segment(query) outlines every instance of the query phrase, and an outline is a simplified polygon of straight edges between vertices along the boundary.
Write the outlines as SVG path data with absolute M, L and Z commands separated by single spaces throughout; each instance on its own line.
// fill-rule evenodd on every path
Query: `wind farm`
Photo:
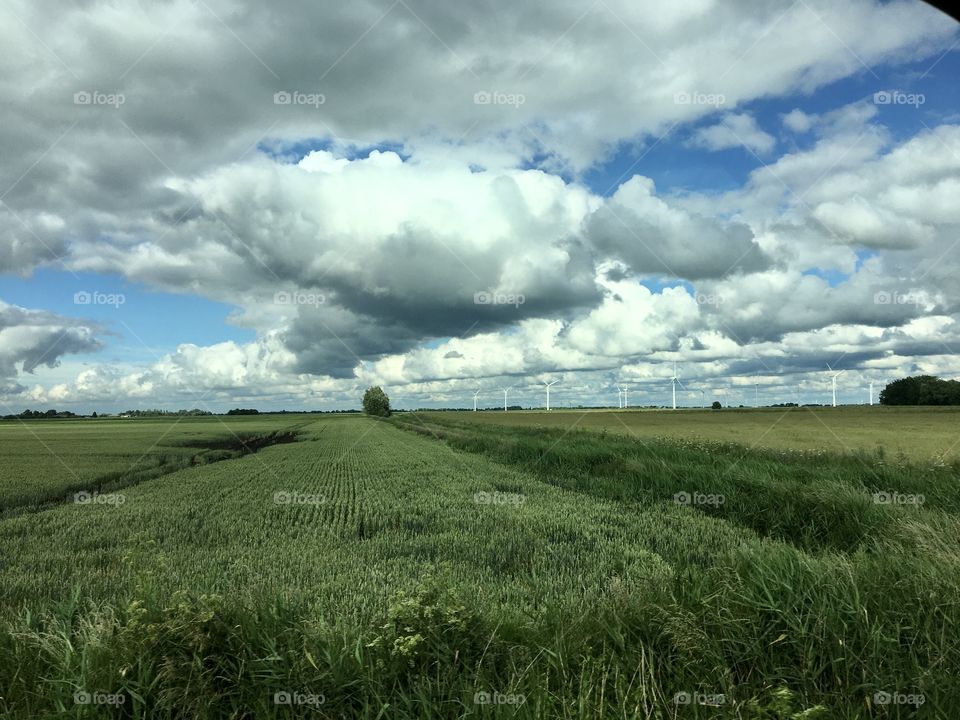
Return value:
M 792 376 L 779 377 L 752 373 L 746 377 L 696 376 L 687 385 L 681 379 L 679 362 L 674 360 L 661 366 L 668 368 L 669 394 L 663 398 L 657 376 L 628 380 L 616 379 L 609 385 L 600 386 L 567 381 L 571 387 L 564 393 L 560 407 L 551 398 L 551 388 L 564 381 L 564 377 L 538 380 L 531 386 L 516 382 L 512 385 L 499 387 L 503 395 L 500 410 L 508 410 L 508 394 L 513 391 L 515 399 L 514 409 L 518 411 L 618 408 L 648 411 L 660 409 L 678 410 L 687 409 L 706 409 L 717 403 L 724 409 L 758 409 L 784 407 L 833 408 L 877 405 L 876 383 L 886 384 L 888 379 L 861 376 L 862 387 L 840 387 L 837 380 L 847 373 L 845 369 L 835 370 L 827 363 L 827 388 L 821 393 L 805 391 L 805 385 L 817 384 L 816 372 L 808 373 L 809 378 L 798 381 Z M 474 411 L 492 409 L 483 405 L 484 391 L 478 387 L 471 395 Z M 432 405 L 422 409 L 457 409 L 456 402 L 435 398 Z M 616 390 L 616 405 L 603 402 L 606 386 Z M 538 404 L 531 392 L 531 388 L 540 388 L 543 393 L 543 404 Z M 631 404 L 628 396 L 632 386 L 639 400 Z
M 669 371 L 669 393 L 664 398 L 658 378 L 622 380 L 597 388 L 581 385 L 567 389 L 558 406 L 549 391 L 564 378 L 540 379 L 536 385 L 545 396 L 540 404 L 527 388 L 517 396 L 506 417 L 507 392 L 517 387 L 503 388 L 503 407 L 484 407 L 475 417 L 476 423 L 526 427 L 551 427 L 599 431 L 645 438 L 668 438 L 735 443 L 750 443 L 754 446 L 802 452 L 876 452 L 886 450 L 915 458 L 938 458 L 945 460 L 960 456 L 960 445 L 953 438 L 952 422 L 960 421 L 960 412 L 950 408 L 907 408 L 885 407 L 877 402 L 876 384 L 887 385 L 887 378 L 865 379 L 855 388 L 842 386 L 838 381 L 847 371 L 826 365 L 827 385 L 820 393 L 804 390 L 805 382 L 817 384 L 815 371 L 811 380 L 796 382 L 791 378 L 762 377 L 758 372 L 743 378 L 697 378 L 694 387 L 683 384 L 678 361 L 663 364 Z M 607 386 L 617 391 L 616 404 L 590 403 L 589 399 L 607 397 Z M 455 406 L 443 410 L 444 415 L 456 416 L 460 410 Z M 631 404 L 628 394 L 631 384 L 638 401 Z M 472 395 L 475 413 L 480 389 Z

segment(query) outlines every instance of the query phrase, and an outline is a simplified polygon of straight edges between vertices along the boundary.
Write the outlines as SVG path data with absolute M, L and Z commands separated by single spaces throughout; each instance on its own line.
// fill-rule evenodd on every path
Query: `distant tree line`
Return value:
M 954 380 L 944 380 L 934 376 L 923 375 L 899 379 L 888 384 L 880 393 L 880 404 L 885 405 L 916 405 L 939 406 L 960 405 L 960 381 Z
M 259 414 L 277 414 L 281 415 L 290 414 L 328 414 L 351 413 L 360 413 L 361 411 L 357 409 L 337 409 L 333 410 L 285 410 L 263 411 Z
M 214 414 L 209 411 L 197 409 L 188 410 L 184 409 L 174 411 L 155 409 L 146 409 L 144 410 L 129 410 L 119 414 L 131 417 L 179 416 L 208 416 Z
M 259 411 L 256 409 L 251 409 L 235 408 L 227 411 L 226 415 L 258 415 Z
M 59 411 L 52 409 L 45 411 L 36 411 L 28 409 L 18 414 L 12 414 L 4 415 L 2 419 L 37 419 L 60 418 L 70 418 L 77 417 L 75 413 L 68 411 Z

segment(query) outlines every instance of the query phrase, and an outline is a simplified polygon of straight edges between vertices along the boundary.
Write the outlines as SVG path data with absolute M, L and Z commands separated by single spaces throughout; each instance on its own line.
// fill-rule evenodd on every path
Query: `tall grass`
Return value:
M 1 716 L 14 718 L 57 717 L 244 718 L 300 717 L 353 718 L 561 717 L 577 718 L 716 717 L 725 710 L 675 704 L 676 687 L 694 692 L 706 682 L 734 697 L 733 678 L 703 675 L 702 659 L 692 666 L 674 649 L 669 628 L 685 618 L 672 618 L 669 608 L 615 594 L 605 604 L 570 615 L 553 615 L 551 621 L 538 626 L 497 622 L 429 579 L 418 593 L 397 597 L 380 624 L 366 628 L 327 623 L 303 608 L 279 603 L 253 608 L 219 597 L 176 595 L 166 599 L 142 595 L 123 607 L 82 608 L 74 601 L 64 602 L 41 616 L 23 615 L 0 631 Z M 736 717 L 781 718 L 828 716 L 782 685 L 738 696 Z M 312 699 L 313 705 L 291 706 L 276 703 L 284 695 Z M 118 704 L 84 704 L 84 697 L 124 699 Z

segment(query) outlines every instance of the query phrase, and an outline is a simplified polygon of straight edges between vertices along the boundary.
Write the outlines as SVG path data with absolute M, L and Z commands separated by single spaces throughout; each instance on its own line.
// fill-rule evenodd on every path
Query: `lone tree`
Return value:
M 718 410 L 722 409 L 722 404 L 718 401 L 713 401 L 712 406 L 711 406 L 713 410 Z
M 390 402 L 388 397 L 384 392 L 381 387 L 377 386 L 366 389 L 362 402 L 364 412 L 369 415 L 385 417 L 390 416 Z

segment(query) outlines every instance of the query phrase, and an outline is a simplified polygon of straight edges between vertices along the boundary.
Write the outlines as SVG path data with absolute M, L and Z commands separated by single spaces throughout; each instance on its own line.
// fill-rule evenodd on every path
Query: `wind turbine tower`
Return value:
M 546 386 L 546 410 L 549 411 L 550 409 L 550 387 L 560 381 L 558 380 L 553 380 L 555 381 L 548 382 L 544 381 L 544 385 Z
M 674 372 L 671 378 L 672 386 L 672 409 L 676 411 L 676 387 L 679 382 L 681 388 L 686 389 L 680 381 L 677 375 L 676 362 L 674 362 Z
M 474 394 L 473 398 L 474 402 L 473 412 L 477 412 L 477 408 L 478 396 L 480 392 L 480 391 L 479 387 Z
M 512 389 L 509 387 L 505 387 L 507 388 L 503 388 L 504 398 L 504 411 L 507 411 L 507 398 L 509 389 Z
M 832 386 L 832 406 L 837 407 L 836 391 L 837 383 L 837 378 L 846 370 L 842 370 L 835 373 L 831 376 Z M 827 363 L 828 370 L 832 373 L 834 372 Z
M 869 402 L 870 406 L 874 406 L 874 381 L 872 380 L 870 381 L 869 398 Z

